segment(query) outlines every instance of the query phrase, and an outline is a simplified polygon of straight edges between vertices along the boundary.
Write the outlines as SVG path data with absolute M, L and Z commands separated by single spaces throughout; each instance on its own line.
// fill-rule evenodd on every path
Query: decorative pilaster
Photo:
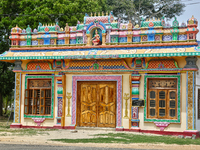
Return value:
M 130 117 L 131 115 L 130 122 L 130 128 L 134 129 L 135 127 L 136 129 L 139 128 L 139 123 L 140 119 L 139 121 L 138 116 L 139 107 L 133 107 L 132 105 L 132 101 L 137 100 L 139 99 L 139 87 L 141 75 L 137 74 L 133 74 L 130 76 L 131 86 L 132 100 L 130 103 L 131 108 L 131 112 Z
M 90 44 L 90 34 L 86 34 L 87 38 L 87 45 L 85 46 L 89 46 Z
M 70 112 L 70 101 L 72 97 L 70 92 L 67 92 L 67 96 L 66 96 L 68 100 L 68 112 L 67 117 L 71 117 Z
M 186 129 L 188 130 L 192 130 L 190 129 L 194 130 L 195 128 L 195 92 L 194 94 L 195 88 L 195 72 L 193 71 L 187 71 L 187 85 L 186 83 L 187 87 L 186 92 L 187 93 L 186 96 L 187 100 L 186 105 L 186 109 L 187 119 L 186 124 L 187 122 Z
M 186 129 L 189 130 L 195 130 L 195 98 L 195 71 L 199 69 L 198 68 L 196 65 L 197 58 L 195 57 L 186 57 L 185 60 L 186 60 L 186 64 L 184 68 L 182 69 L 187 71 L 187 75 L 186 80 L 187 78 L 186 85 Z
M 63 97 L 63 91 L 62 78 L 57 78 L 57 109 L 58 107 L 57 112 L 57 118 L 56 116 L 57 120 L 57 124 L 61 124 L 62 111 Z
M 65 125 L 65 109 L 66 101 L 65 103 L 66 91 L 66 76 L 64 75 L 62 75 L 62 80 L 63 94 L 62 108 L 62 113 L 61 122 L 61 126 L 64 127 Z
M 15 73 L 15 92 L 14 107 L 14 123 L 20 123 L 20 106 L 21 92 L 21 73 Z
M 106 39 L 106 33 L 102 33 L 102 45 L 105 45 Z

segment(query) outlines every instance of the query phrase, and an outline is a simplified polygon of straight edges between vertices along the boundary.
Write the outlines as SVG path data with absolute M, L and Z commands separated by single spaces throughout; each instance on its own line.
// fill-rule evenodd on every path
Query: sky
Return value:
M 191 18 L 193 14 L 194 18 L 196 18 L 198 21 L 198 28 L 200 31 L 200 0 L 180 0 L 187 6 L 184 9 L 184 11 L 182 15 L 178 16 L 177 17 L 178 22 L 179 20 L 179 25 L 183 22 L 185 22 L 187 25 L 187 20 Z M 197 40 L 200 41 L 200 33 L 198 33 L 197 36 Z M 173 19 L 172 20 L 173 22 Z

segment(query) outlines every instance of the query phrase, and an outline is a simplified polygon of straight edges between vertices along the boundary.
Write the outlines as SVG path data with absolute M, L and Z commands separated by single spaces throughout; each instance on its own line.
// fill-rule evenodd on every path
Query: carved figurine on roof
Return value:
M 79 20 L 76 26 L 69 26 L 66 22 L 66 26 L 62 28 L 59 27 L 58 23 L 49 25 L 51 24 L 46 25 L 39 23 L 37 31 L 35 28 L 32 33 L 31 25 L 27 27 L 28 28 L 23 30 L 16 26 L 17 27 L 12 28 L 10 37 L 11 41 L 11 45 L 13 48 L 18 47 L 36 47 L 51 46 L 55 47 L 64 46 L 87 46 L 110 45 L 129 45 L 142 44 L 139 46 L 150 46 L 156 43 L 160 43 L 169 44 L 173 45 L 174 41 L 179 43 L 184 42 L 190 42 L 191 46 L 196 44 L 196 35 L 198 32 L 197 26 L 198 22 L 194 17 L 190 18 L 187 22 L 187 26 L 184 22 L 179 25 L 179 21 L 175 18 L 172 24 L 166 23 L 164 17 L 160 18 L 149 18 L 145 20 L 142 18 L 141 22 L 141 26 L 137 25 L 134 26 L 130 21 L 127 23 L 121 23 L 120 17 L 118 20 L 114 20 L 114 17 L 112 12 L 109 14 L 100 13 L 96 13 L 89 15 L 85 13 L 84 21 L 82 24 Z

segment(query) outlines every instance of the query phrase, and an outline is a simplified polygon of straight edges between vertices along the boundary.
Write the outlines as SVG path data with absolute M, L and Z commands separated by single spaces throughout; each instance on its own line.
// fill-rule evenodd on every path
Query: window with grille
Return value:
M 177 119 L 177 80 L 175 79 L 149 79 L 148 82 L 148 88 L 147 111 L 148 115 L 147 113 L 148 118 L 163 119 Z
M 24 109 L 24 113 L 28 115 L 50 115 L 51 111 L 51 80 L 28 80 L 28 89 L 25 90 L 25 94 Z

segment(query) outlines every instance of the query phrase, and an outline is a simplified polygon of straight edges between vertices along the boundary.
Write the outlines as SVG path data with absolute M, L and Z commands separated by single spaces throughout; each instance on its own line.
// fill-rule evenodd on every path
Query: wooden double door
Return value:
M 116 127 L 116 82 L 112 81 L 114 82 L 78 82 L 77 109 L 77 124 L 78 126 L 99 127 Z

